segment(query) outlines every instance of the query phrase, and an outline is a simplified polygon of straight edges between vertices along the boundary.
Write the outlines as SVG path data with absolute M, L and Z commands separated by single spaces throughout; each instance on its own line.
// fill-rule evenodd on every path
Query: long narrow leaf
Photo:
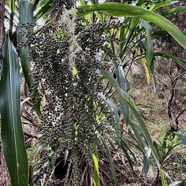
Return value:
M 94 186 L 100 186 L 99 175 L 99 168 L 98 159 L 97 155 L 93 154 L 92 153 L 92 157 L 94 165 Z
M 153 3 L 153 5 L 148 9 L 151 11 L 153 11 L 159 8 L 167 6 L 178 2 L 180 1 L 167 0 L 159 3 Z
M 23 36 L 23 32 L 25 34 L 28 34 L 33 33 L 33 26 L 30 25 L 34 24 L 34 15 L 33 17 L 34 11 L 34 4 L 28 1 L 22 0 L 21 0 L 19 10 L 19 25 L 28 25 L 28 27 L 21 27 L 23 26 L 18 27 L 17 32 L 17 43 L 19 44 L 27 41 L 27 39 L 26 35 Z M 32 79 L 30 71 L 30 67 L 31 65 L 29 59 L 28 61 L 28 57 L 30 52 L 30 46 L 23 46 L 23 47 L 19 49 L 19 55 L 21 60 L 21 64 L 23 69 L 24 76 L 29 89 L 31 88 L 32 80 Z M 39 115 L 41 114 L 40 109 L 40 103 L 41 102 L 37 101 L 34 107 L 36 113 Z M 35 94 L 38 95 L 38 93 Z
M 153 44 L 152 39 L 152 30 L 150 25 L 146 20 L 145 22 L 142 18 L 141 21 L 141 22 L 146 31 L 146 37 L 147 35 L 146 44 L 146 58 L 148 66 L 149 67 L 150 67 L 153 56 L 153 46 L 152 42 Z
M 127 159 L 132 170 L 133 170 L 133 162 L 129 154 L 129 151 L 134 158 L 135 158 L 135 156 L 132 151 L 128 146 L 123 139 L 121 139 L 120 146 L 123 151 L 124 152 Z
M 132 40 L 136 37 L 135 35 L 136 27 L 137 27 L 139 23 L 139 19 L 137 17 L 131 18 L 128 20 L 130 22 L 129 27 L 126 32 L 125 34 L 126 36 L 126 41 L 124 42 L 123 47 L 122 46 L 121 44 L 120 48 L 121 46 L 122 48 L 119 49 L 121 50 L 120 53 L 120 58 L 123 58 L 124 54 L 125 54 L 128 47 L 131 43 Z
M 116 176 L 114 164 L 111 154 L 110 150 L 106 142 L 105 143 L 105 139 L 101 136 L 100 137 L 102 142 L 105 148 L 106 152 L 109 162 L 110 166 L 110 170 L 114 180 L 115 186 L 118 186 L 118 182 Z
M 149 21 L 161 27 L 167 31 L 182 47 L 186 48 L 186 36 L 179 30 L 177 26 L 176 26 L 168 20 L 162 16 L 160 15 L 140 7 L 135 6 L 127 4 L 115 3 L 104 3 L 102 4 L 81 6 L 80 12 L 77 14 L 83 15 L 87 13 L 90 13 L 94 11 L 103 11 L 112 15 L 117 16 L 133 16 L 142 18 L 147 21 Z
M 145 72 L 147 83 L 150 84 L 150 74 L 147 64 L 146 59 L 143 57 L 141 57 L 141 59 Z M 137 50 L 137 53 L 139 56 L 142 55 L 140 51 L 141 50 Z
M 167 15 L 183 12 L 186 12 L 186 6 L 183 6 L 179 7 L 173 8 L 161 14 L 164 16 L 168 16 Z
M 116 140 L 118 144 L 121 148 L 125 154 L 129 162 L 129 164 L 131 168 L 132 170 L 133 168 L 133 163 L 128 152 L 129 151 L 133 156 L 134 158 L 134 155 L 123 139 L 121 139 L 120 134 L 121 134 L 120 129 L 119 116 L 118 111 L 116 106 L 111 100 L 107 99 L 106 98 L 104 95 L 100 94 L 100 96 L 106 103 L 110 108 L 111 111 L 114 112 L 114 116 L 116 124 L 115 125 L 116 136 L 117 136 Z
M 160 173 L 161 181 L 162 186 L 166 186 L 167 185 L 165 179 L 165 175 L 163 169 L 160 169 Z
M 115 64 L 115 71 L 118 83 L 121 89 L 126 92 L 126 82 L 124 74 L 124 71 L 122 67 Z M 121 110 L 126 122 L 126 124 L 128 124 L 129 118 L 129 111 L 128 107 L 123 99 L 120 97 L 119 99 L 121 107 Z
M 149 170 L 150 161 L 151 149 L 147 147 L 146 146 L 145 150 L 143 162 L 145 175 L 146 177 Z
M 133 114 L 138 122 L 142 130 L 142 132 L 148 144 L 151 149 L 156 161 L 157 165 L 159 168 L 160 169 L 159 159 L 155 148 L 154 147 L 151 137 L 149 133 L 141 116 L 136 109 L 135 105 L 127 93 L 122 90 L 118 85 L 118 84 L 112 76 L 108 71 L 105 70 L 101 73 L 103 73 L 104 77 L 106 77 L 114 88 L 115 88 L 117 92 L 121 97 L 123 99 L 124 99 L 128 106 L 130 108 L 133 113 Z
M 117 108 L 113 102 L 105 97 L 103 94 L 99 94 L 99 95 L 105 102 L 109 107 L 111 111 L 112 112 L 113 112 L 115 120 L 115 130 L 117 138 L 117 142 L 119 143 L 121 134 L 120 127 L 120 122 L 119 124 L 120 119 L 119 121 L 119 116 Z
M 43 16 L 43 15 L 52 11 L 52 5 L 51 5 L 53 1 L 54 0 L 48 0 L 47 2 L 43 1 L 41 1 L 38 5 L 38 7 L 41 7 L 37 13 L 34 17 L 35 21 L 36 21 Z M 43 6 L 42 5 L 43 2 L 45 2 Z
M 8 35 L 6 35 L 3 47 L 3 65 L 1 75 L 1 89 L 3 89 L 2 98 L 4 99 L 4 103 L 0 109 L 1 113 L 1 118 L 2 122 L 1 131 L 2 142 L 5 158 L 10 175 L 11 181 L 12 186 L 28 186 L 28 164 L 26 151 L 24 143 L 24 140 L 22 128 L 20 116 L 20 76 L 19 71 L 18 56 L 14 47 Z
M 141 129 L 137 124 L 130 120 L 129 119 L 129 124 L 132 129 L 134 133 L 134 138 L 135 136 L 136 141 L 138 144 L 138 146 L 143 153 L 144 153 L 144 150 L 145 148 L 141 133 L 142 133 Z M 130 135 L 132 135 L 131 133 Z
M 156 52 L 155 51 L 154 56 L 160 56 L 164 58 L 171 59 L 179 65 L 183 67 L 185 70 L 186 68 L 186 60 L 172 55 L 162 52 Z
M 22 27 L 21 25 L 32 24 L 34 23 L 33 13 L 34 11 L 34 4 L 27 1 L 23 1 L 23 0 L 20 2 L 19 11 L 19 26 L 17 30 L 17 42 L 18 44 L 22 42 L 26 42 L 27 39 L 26 34 L 32 33 L 33 31 L 33 27 L 31 26 L 26 27 Z M 31 87 L 32 79 L 31 80 L 30 67 L 30 63 L 28 59 L 27 59 L 29 55 L 30 49 L 30 47 L 28 46 L 23 47 L 19 49 L 20 57 L 22 66 L 25 79 L 29 88 Z M 24 32 L 24 36 L 23 34 Z

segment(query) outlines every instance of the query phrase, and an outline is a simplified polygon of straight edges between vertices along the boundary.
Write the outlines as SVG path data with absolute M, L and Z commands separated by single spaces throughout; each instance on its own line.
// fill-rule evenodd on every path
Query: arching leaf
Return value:
M 161 14 L 164 16 L 168 16 L 167 15 L 183 12 L 186 12 L 186 6 L 182 6 L 174 8 L 173 8 Z
M 186 60 L 172 55 L 162 52 L 156 52 L 155 51 L 154 56 L 160 56 L 164 58 L 171 59 L 179 65 L 183 67 L 185 70 L 186 68 Z
M 150 135 L 141 116 L 137 110 L 136 109 L 135 105 L 129 95 L 120 88 L 118 84 L 112 76 L 108 71 L 104 70 L 103 72 L 102 70 L 103 75 L 108 79 L 111 85 L 115 88 L 117 92 L 126 103 L 127 104 L 129 108 L 132 112 L 138 123 L 141 128 L 143 135 L 148 144 L 151 149 L 155 159 L 158 167 L 160 169 L 161 167 L 159 162 L 159 158 L 156 149 L 154 147 L 151 136 Z
M 147 21 L 149 21 L 161 27 L 167 31 L 182 47 L 186 48 L 186 36 L 179 30 L 177 26 L 176 26 L 167 19 L 164 17 L 160 15 L 140 7 L 135 6 L 127 4 L 115 3 L 102 3 L 104 4 L 89 5 L 85 5 L 80 7 L 78 15 L 82 15 L 93 12 L 94 11 L 102 11 L 110 14 L 116 16 L 136 17 L 138 17 L 142 18 Z

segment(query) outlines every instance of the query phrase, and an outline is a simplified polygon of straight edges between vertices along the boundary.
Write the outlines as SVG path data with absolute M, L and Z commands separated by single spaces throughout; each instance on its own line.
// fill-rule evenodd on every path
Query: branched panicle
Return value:
M 98 98 L 98 93 L 103 93 L 104 85 L 100 80 L 102 70 L 109 67 L 102 64 L 100 59 L 95 57 L 101 53 L 108 58 L 112 59 L 116 57 L 105 43 L 111 38 L 101 36 L 102 28 L 116 28 L 118 23 L 114 24 L 100 23 L 85 27 L 85 20 L 75 16 L 71 10 L 65 10 L 62 16 L 63 19 L 55 23 L 48 26 L 35 36 L 30 56 L 33 66 L 32 74 L 34 79 L 33 90 L 31 94 L 34 94 L 34 89 L 38 89 L 44 96 L 44 106 L 42 110 L 40 130 L 42 135 L 40 143 L 53 145 L 57 142 L 62 152 L 66 149 L 71 153 L 71 158 L 73 165 L 74 183 L 79 184 L 80 180 L 78 175 L 81 174 L 79 167 L 79 158 L 82 156 L 86 156 L 91 162 L 91 152 L 94 152 L 95 148 L 95 144 L 101 146 L 99 135 L 109 135 L 114 136 L 111 129 L 113 122 L 112 114 L 108 110 L 108 109 L 99 96 Z M 69 21 L 73 22 L 74 29 L 68 27 L 68 25 L 65 20 L 65 15 L 73 18 Z M 58 1 L 55 3 L 62 3 L 63 1 Z
M 75 6 L 76 0 L 55 0 L 53 3 L 54 8 L 54 12 L 59 13 L 57 14 L 62 13 L 66 8 L 68 10 Z

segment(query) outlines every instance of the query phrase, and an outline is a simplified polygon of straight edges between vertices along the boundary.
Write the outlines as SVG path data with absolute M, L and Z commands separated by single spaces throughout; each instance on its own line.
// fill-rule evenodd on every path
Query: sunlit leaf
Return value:
M 147 64 L 146 59 L 143 57 L 141 57 L 141 60 L 145 71 L 147 83 L 150 84 L 150 74 Z M 138 55 L 141 55 L 140 51 L 138 49 L 137 51 Z
M 94 186 L 100 186 L 99 175 L 99 170 L 98 157 L 94 154 L 92 154 L 92 157 L 94 165 Z
M 168 131 L 164 137 L 163 142 L 163 146 L 162 144 L 164 154 L 166 154 L 169 150 L 168 144 L 170 139 L 171 134 L 170 134 Z
M 164 172 L 162 168 L 161 167 L 160 172 L 161 182 L 162 186 L 166 186 L 167 185 L 166 182 Z
M 80 0 L 80 5 L 85 5 L 86 3 L 86 1 L 84 0 Z

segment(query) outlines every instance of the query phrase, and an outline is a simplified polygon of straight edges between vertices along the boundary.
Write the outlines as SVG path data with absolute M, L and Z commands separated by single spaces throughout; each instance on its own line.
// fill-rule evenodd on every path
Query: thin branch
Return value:
M 175 122 L 178 128 L 179 121 L 178 120 L 181 115 L 186 111 L 186 109 L 184 109 L 176 116 L 175 121 Z
M 24 133 L 24 134 L 29 137 L 38 139 L 38 136 L 34 134 L 26 132 L 25 130 Z

